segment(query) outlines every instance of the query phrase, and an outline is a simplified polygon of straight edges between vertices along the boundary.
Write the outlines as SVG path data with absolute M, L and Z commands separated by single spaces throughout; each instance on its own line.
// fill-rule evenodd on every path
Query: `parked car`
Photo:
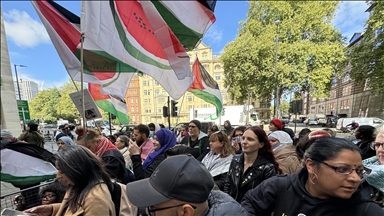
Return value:
M 335 116 L 331 115 L 327 115 L 326 120 L 326 126 L 330 128 L 334 128 L 336 127 L 338 118 Z
M 133 134 L 134 128 L 135 126 L 136 128 L 137 124 L 129 124 L 127 125 L 123 125 L 119 131 L 114 134 L 115 135 L 119 136 L 120 135 L 128 135 L 126 136 L 131 137 L 132 132 Z
M 284 124 L 288 125 L 289 123 L 289 116 L 283 116 L 281 120 Z
M 346 126 L 351 123 L 354 119 L 359 125 L 370 125 L 377 128 L 384 124 L 384 120 L 378 118 L 372 117 L 357 117 L 355 118 L 342 118 L 338 119 L 336 127 L 336 129 L 342 131 L 342 132 L 346 132 L 347 130 Z
M 317 122 L 315 118 L 307 118 L 304 122 L 304 124 L 309 125 L 317 125 Z

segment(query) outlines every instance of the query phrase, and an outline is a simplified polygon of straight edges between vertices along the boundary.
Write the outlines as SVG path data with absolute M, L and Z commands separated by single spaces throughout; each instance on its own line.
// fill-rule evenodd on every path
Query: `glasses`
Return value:
M 371 145 L 371 149 L 373 150 L 377 150 L 381 147 L 380 146 L 384 149 L 384 143 L 376 142 L 372 142 Z
M 53 194 L 46 194 L 48 195 L 43 195 L 42 194 L 41 199 L 48 199 L 46 198 L 51 199 L 57 196 Z
M 318 162 L 322 163 L 327 166 L 335 170 L 336 173 L 344 175 L 348 175 L 352 173 L 355 170 L 359 177 L 363 177 L 364 169 L 365 168 L 359 167 L 361 168 L 356 168 L 354 169 L 348 166 L 333 166 L 325 162 L 319 161 Z
M 196 128 L 197 126 L 190 125 L 187 127 L 192 128 Z
M 150 213 L 160 211 L 168 209 L 182 206 L 188 203 L 182 203 L 184 204 L 180 204 L 173 206 L 166 207 L 160 208 L 154 208 L 148 207 L 147 209 L 149 216 L 152 216 L 152 214 Z M 198 207 L 188 204 L 189 205 L 194 209 L 195 209 Z

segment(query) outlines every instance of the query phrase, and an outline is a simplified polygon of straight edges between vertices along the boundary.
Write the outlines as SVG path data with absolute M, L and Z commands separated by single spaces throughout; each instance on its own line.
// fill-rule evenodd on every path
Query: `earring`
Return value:
M 315 182 L 310 178 L 312 177 L 309 177 L 309 181 L 314 185 L 316 185 L 318 182 L 318 177 L 316 173 L 313 173 L 314 177 L 315 175 L 316 182 Z

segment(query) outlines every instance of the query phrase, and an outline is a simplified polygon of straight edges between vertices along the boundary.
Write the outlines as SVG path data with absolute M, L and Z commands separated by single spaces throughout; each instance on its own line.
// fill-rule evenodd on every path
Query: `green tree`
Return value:
M 371 1 L 371 14 L 369 18 L 366 22 L 367 27 L 364 34 L 362 39 L 355 45 L 351 49 L 348 59 L 352 66 L 351 77 L 360 84 L 364 84 L 368 80 L 367 85 L 371 87 L 373 92 L 384 92 L 384 20 L 384 1 Z
M 282 101 L 281 102 L 280 107 L 280 111 L 282 115 L 289 115 L 289 107 L 290 105 L 288 101 L 284 100 Z
M 29 104 L 30 110 L 30 114 L 32 119 L 39 119 L 44 118 L 45 122 L 48 123 L 56 123 L 57 118 L 58 114 L 57 109 L 58 98 L 59 92 L 57 88 L 51 88 L 53 89 L 44 90 L 39 92 L 36 96 Z
M 328 94 L 331 86 L 331 78 L 337 70 L 341 62 L 345 59 L 343 45 L 343 39 L 339 31 L 331 24 L 338 2 L 324 1 L 250 1 L 250 6 L 246 20 L 242 22 L 237 38 L 225 46 L 224 52 L 221 58 L 223 62 L 226 79 L 225 84 L 232 99 L 242 102 L 246 99 L 248 95 L 253 95 L 257 98 L 270 98 L 276 86 L 280 87 L 280 95 L 287 91 L 309 91 L 313 97 L 323 97 Z M 279 42 L 277 71 L 278 75 L 276 83 L 274 79 L 275 65 L 276 34 L 278 34 Z M 275 25 L 275 20 L 281 20 L 279 27 Z

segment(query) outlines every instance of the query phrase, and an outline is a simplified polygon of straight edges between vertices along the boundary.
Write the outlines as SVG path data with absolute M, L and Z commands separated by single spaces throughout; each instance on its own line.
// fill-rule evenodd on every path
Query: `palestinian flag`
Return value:
M 194 49 L 198 42 L 200 41 L 204 34 L 216 20 L 213 11 L 216 1 L 193 0 L 191 1 L 164 1 L 153 0 L 149 1 L 141 1 L 144 10 L 153 27 L 158 22 L 164 21 L 165 23 L 175 35 L 184 47 L 190 50 Z M 158 14 L 153 12 L 156 10 L 161 17 L 159 21 L 150 19 Z M 148 5 L 152 5 L 155 9 L 155 10 L 147 11 Z M 162 28 L 156 28 L 155 33 Z
M 126 103 L 123 102 L 120 98 L 110 95 L 106 94 L 102 94 L 100 91 L 100 86 L 101 85 L 97 84 L 88 83 L 88 89 L 97 106 L 105 111 L 111 113 L 117 117 L 121 123 L 125 124 L 129 124 L 129 117 L 127 114 L 127 108 Z
M 213 104 L 216 108 L 216 117 L 215 117 L 211 115 L 209 119 L 214 120 L 220 117 L 222 113 L 223 104 L 222 103 L 222 96 L 218 85 L 216 81 L 212 78 L 199 61 L 197 57 L 196 59 L 192 67 L 192 68 L 194 75 L 194 80 L 193 84 L 189 87 L 188 91 L 192 93 L 196 96 L 211 104 Z
M 52 1 L 38 0 L 40 1 L 31 1 L 34 7 L 46 29 L 65 67 L 72 78 L 77 81 L 81 81 L 80 46 L 80 18 L 56 3 Z M 100 84 L 102 93 L 115 95 L 121 98 L 124 98 L 132 77 L 137 70 L 129 65 L 125 64 L 111 56 L 102 50 L 85 36 L 85 40 L 83 45 L 84 61 L 84 81 L 90 83 Z
M 55 161 L 54 155 L 48 151 L 36 145 L 24 143 L 15 143 L 3 144 L 2 142 L 1 153 L 1 181 L 11 183 L 17 185 L 29 185 L 45 181 L 51 179 L 55 178 L 58 171 L 57 170 L 54 165 Z
M 148 18 L 142 6 L 143 3 L 148 11 L 153 11 L 153 6 L 147 4 L 151 2 L 125 1 L 82 1 L 81 31 L 85 33 L 87 40 L 91 41 L 113 57 L 154 78 L 169 94 L 173 98 L 177 99 L 181 97 L 191 84 L 193 80 L 192 73 L 189 64 L 189 57 L 183 46 L 169 27 L 164 23 L 163 19 L 158 19 L 159 15 L 157 11 Z

